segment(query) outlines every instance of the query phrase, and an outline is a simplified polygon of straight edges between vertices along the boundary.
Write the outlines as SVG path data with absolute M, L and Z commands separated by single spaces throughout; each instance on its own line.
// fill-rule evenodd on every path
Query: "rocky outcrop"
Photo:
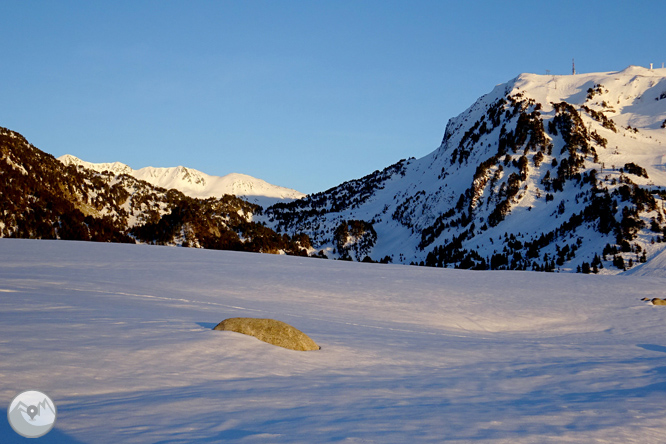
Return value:
M 264 342 L 274 345 L 293 350 L 301 351 L 318 350 L 321 348 L 309 337 L 299 330 L 283 322 L 274 319 L 248 318 L 238 317 L 240 318 L 229 318 L 219 323 L 213 330 L 231 331 L 252 336 Z

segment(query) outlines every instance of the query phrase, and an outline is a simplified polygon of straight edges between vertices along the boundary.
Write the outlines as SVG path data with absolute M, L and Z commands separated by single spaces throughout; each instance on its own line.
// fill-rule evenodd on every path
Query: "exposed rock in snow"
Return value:
M 252 336 L 264 342 L 292 350 L 301 351 L 319 350 L 321 347 L 316 344 L 312 339 L 302 332 L 290 325 L 278 320 L 241 317 L 225 319 L 213 328 L 215 330 L 230 331 Z

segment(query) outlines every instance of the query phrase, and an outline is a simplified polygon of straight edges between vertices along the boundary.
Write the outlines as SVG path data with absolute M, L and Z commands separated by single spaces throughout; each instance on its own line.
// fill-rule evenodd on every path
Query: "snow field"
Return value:
M 663 297 L 664 280 L 656 267 L 646 276 L 598 276 L 520 272 L 482 272 L 332 261 L 302 258 L 177 248 L 73 242 L 0 239 L 0 396 L 6 407 L 15 395 L 30 388 L 46 392 L 59 409 L 55 428 L 42 442 L 170 442 L 358 442 L 651 443 L 666 442 L 666 424 L 663 419 L 666 385 L 666 308 L 645 304 L 640 298 Z M 323 349 L 315 352 L 293 352 L 239 334 L 210 330 L 220 320 L 234 316 L 270 317 L 287 322 L 311 336 Z M 6 424 L 0 427 L 1 442 L 23 442 Z

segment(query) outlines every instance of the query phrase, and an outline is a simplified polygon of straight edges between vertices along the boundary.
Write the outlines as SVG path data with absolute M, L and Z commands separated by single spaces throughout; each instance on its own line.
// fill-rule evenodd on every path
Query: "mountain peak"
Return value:
M 385 169 L 268 212 L 274 227 L 288 233 L 305 232 L 317 247 L 336 257 L 361 260 L 368 256 L 376 260 L 463 268 L 619 272 L 647 259 L 665 247 L 666 227 L 666 70 L 630 67 L 622 71 L 565 75 L 521 74 L 482 96 L 461 114 L 449 120 L 440 148 L 422 158 L 399 162 Z
M 67 154 L 58 158 L 63 164 L 81 166 L 99 172 L 108 171 L 116 175 L 126 174 L 160 187 L 170 189 L 176 189 L 191 197 L 200 198 L 221 197 L 226 194 L 234 195 L 266 207 L 278 202 L 287 202 L 304 197 L 306 195 L 295 190 L 271 184 L 263 180 L 245 174 L 233 173 L 223 176 L 211 176 L 195 169 L 182 166 L 172 167 L 154 167 L 150 166 L 135 170 L 121 162 L 105 163 L 92 163 L 84 161 L 72 155 Z
M 625 75 L 633 75 L 656 76 L 664 76 L 664 68 L 655 68 L 651 69 L 646 67 L 635 65 L 631 65 L 623 70 L 617 72 L 616 74 Z
M 95 164 L 81 160 L 77 157 L 70 154 L 65 154 L 57 159 L 66 165 L 71 165 L 80 166 L 100 172 L 108 171 L 117 175 L 120 174 L 131 174 L 132 168 L 125 164 L 119 162 L 103 163 L 97 163 Z

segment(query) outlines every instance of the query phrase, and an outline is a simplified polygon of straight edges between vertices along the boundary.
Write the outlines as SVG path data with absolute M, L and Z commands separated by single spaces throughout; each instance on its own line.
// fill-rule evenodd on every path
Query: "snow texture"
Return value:
M 489 443 L 666 443 L 666 322 L 666 309 L 639 300 L 664 296 L 664 277 L 606 276 L 520 272 L 486 272 L 330 261 L 304 258 L 154 246 L 30 240 L 0 239 L 0 395 L 6 407 L 21 390 L 45 391 L 55 402 L 59 414 L 54 429 L 40 443 L 189 443 L 193 442 L 308 443 L 346 442 L 351 443 L 458 442 Z M 323 349 L 315 352 L 297 352 L 269 345 L 246 335 L 211 330 L 220 320 L 233 316 L 268 317 L 285 321 L 311 336 Z M 24 442 L 2 421 L 1 442 Z

